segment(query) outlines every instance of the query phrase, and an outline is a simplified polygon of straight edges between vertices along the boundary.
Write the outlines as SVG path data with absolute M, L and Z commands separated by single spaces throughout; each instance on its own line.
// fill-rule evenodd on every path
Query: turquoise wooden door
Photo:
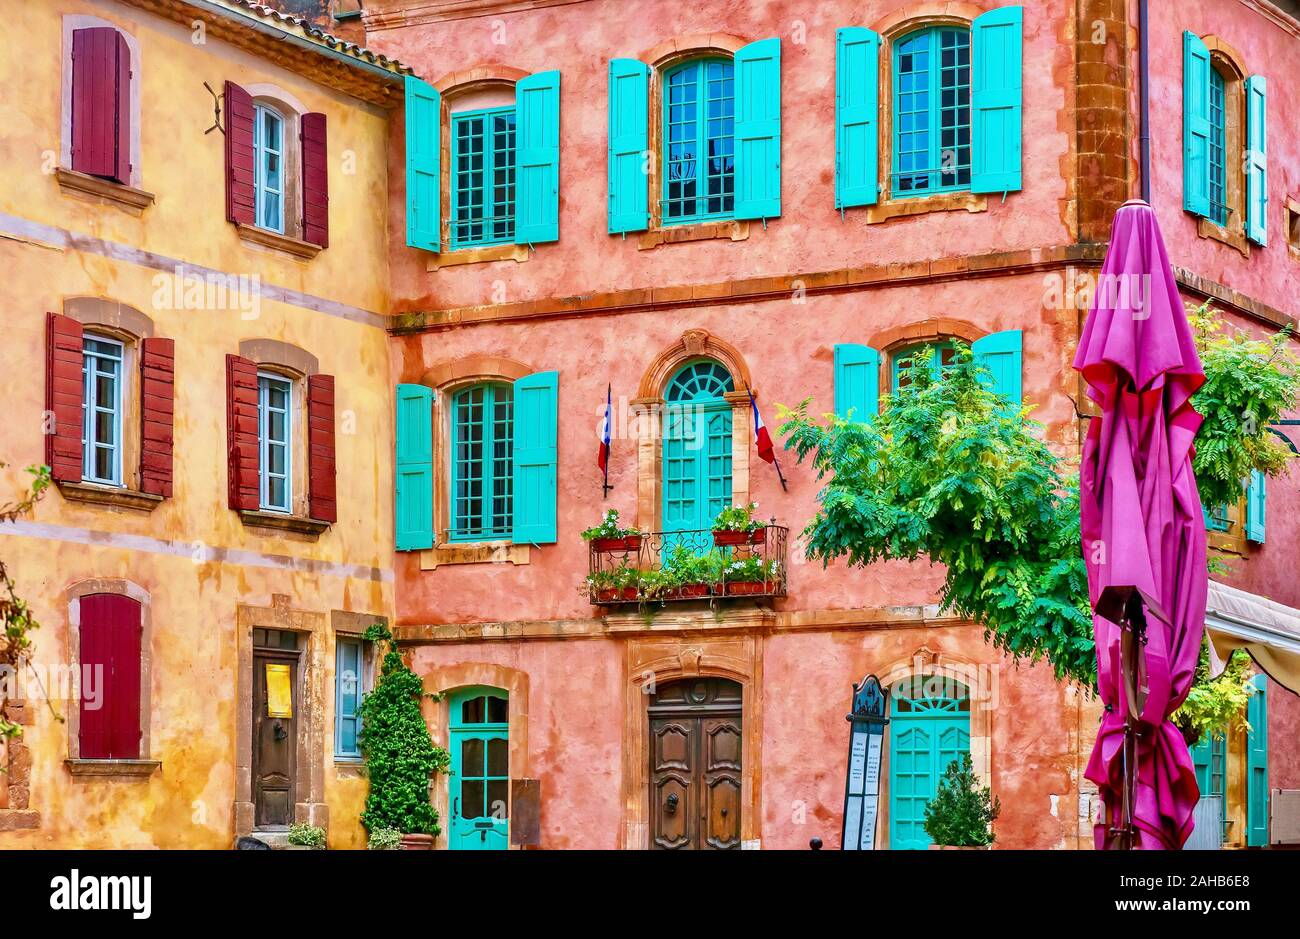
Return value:
M 1246 843 L 1250 847 L 1266 846 L 1269 842 L 1268 819 L 1268 801 L 1269 797 L 1267 732 L 1268 726 L 1266 689 L 1267 677 L 1261 674 L 1254 677 L 1256 692 L 1248 701 L 1247 719 L 1251 729 L 1247 736 L 1246 753 L 1247 774 L 1246 781 L 1247 822 Z
M 450 733 L 451 753 L 449 847 L 458 850 L 493 850 L 508 848 L 509 793 L 508 736 L 508 698 L 505 691 L 487 688 L 469 688 L 457 692 L 451 697 Z
M 715 514 L 732 504 L 732 407 L 722 396 L 735 389 L 730 374 L 719 364 L 708 360 L 687 364 L 673 377 L 666 392 L 663 437 L 663 528 L 667 533 L 710 529 Z M 711 543 L 705 538 L 697 545 L 703 550 Z M 682 538 L 683 542 L 696 547 L 696 540 Z M 673 540 L 665 538 L 666 546 Z
M 964 685 L 935 676 L 923 676 L 898 682 L 891 695 L 891 721 L 888 727 L 890 741 L 889 826 L 891 849 L 927 849 L 931 842 L 924 828 L 924 809 L 935 793 L 941 774 L 950 763 L 969 751 L 969 694 Z

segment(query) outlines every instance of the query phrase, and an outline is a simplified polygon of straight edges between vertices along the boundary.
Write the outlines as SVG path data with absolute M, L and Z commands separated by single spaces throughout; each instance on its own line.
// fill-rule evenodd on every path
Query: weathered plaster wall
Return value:
M 372 28 L 366 39 L 372 48 L 402 60 L 428 81 L 481 65 L 504 65 L 529 71 L 561 70 L 560 242 L 540 246 L 525 264 L 508 261 L 426 271 L 427 254 L 405 247 L 405 193 L 402 178 L 404 129 L 395 121 L 390 156 L 390 233 L 394 307 L 400 311 L 486 304 L 666 284 L 713 282 L 734 277 L 824 270 L 884 260 L 918 260 L 974 253 L 1070 242 L 1072 219 L 1066 173 L 1073 168 L 1073 10 L 1059 5 L 1025 3 L 1024 163 L 1028 185 L 1005 201 L 989 196 L 987 213 L 941 212 L 896 223 L 866 225 L 863 210 L 850 210 L 843 220 L 833 206 L 835 29 L 849 25 L 879 26 L 901 9 L 915 9 L 917 15 L 951 9 L 962 15 L 1004 4 L 902 4 L 898 0 L 757 3 L 735 0 L 706 4 L 637 3 L 633 17 L 625 0 L 592 1 L 406 28 Z M 638 251 L 638 239 L 606 235 L 607 70 L 610 57 L 636 57 L 676 37 L 723 32 L 750 41 L 772 36 L 782 37 L 783 216 L 767 226 L 753 222 L 746 242 L 708 241 Z M 367 4 L 376 15 L 397 4 Z
M 0 549 L 40 622 L 33 661 L 43 668 L 68 661 L 67 587 L 90 578 L 126 578 L 149 592 L 152 613 L 151 756 L 163 766 L 145 781 L 74 778 L 65 770 L 68 726 L 57 722 L 35 688 L 27 686 L 25 743 L 31 750 L 30 809 L 40 813 L 39 829 L 0 833 L 4 847 L 230 847 L 236 774 L 236 660 L 236 605 L 269 606 L 275 593 L 328 622 L 330 609 L 391 616 L 391 419 L 387 333 L 355 313 L 386 310 L 384 221 L 372 209 L 385 203 L 386 115 L 214 41 L 192 45 L 188 32 L 117 4 L 73 1 L 62 4 L 26 4 L 9 11 L 10 39 L 26 54 L 3 57 L 0 73 L 6 88 L 0 156 L 12 181 L 0 193 L 0 225 L 23 232 L 0 240 L 0 266 L 6 273 L 0 389 L 7 419 L 0 426 L 0 491 L 8 492 L 24 478 L 20 467 L 43 462 L 45 315 L 73 296 L 99 296 L 133 306 L 154 320 L 155 334 L 176 340 L 174 495 L 148 514 L 69 502 L 52 490 L 22 528 L 0 532 Z M 321 372 L 336 375 L 338 522 L 318 539 L 246 528 L 226 505 L 225 355 L 254 337 L 292 343 L 318 358 Z M 329 116 L 332 247 L 308 263 L 242 244 L 225 218 L 221 134 L 203 135 L 213 116 L 205 80 L 218 89 L 226 78 L 247 84 L 270 82 Z M 61 14 L 88 13 L 110 20 L 135 37 L 141 50 L 143 186 L 157 197 L 141 216 L 60 192 L 46 154 L 59 152 Z M 157 278 L 176 258 L 304 294 L 271 301 L 264 290 L 255 313 L 205 306 L 181 309 Z M 358 820 L 365 780 L 337 779 L 332 757 L 333 633 L 322 633 L 324 669 L 310 674 L 306 693 L 330 729 L 322 770 L 333 846 L 362 846 Z M 71 232 L 74 238 L 29 227 L 33 223 Z M 76 704 L 59 699 L 53 708 L 64 715 Z
M 1219 0 L 1181 0 L 1177 3 L 1152 3 L 1150 9 L 1152 196 L 1172 262 L 1282 310 L 1293 318 L 1299 313 L 1296 297 L 1300 286 L 1300 260 L 1287 251 L 1282 212 L 1287 198 L 1300 198 L 1300 109 L 1300 90 L 1292 80 L 1295 62 L 1300 59 L 1300 28 L 1288 28 L 1263 16 L 1251 3 Z M 1251 246 L 1249 259 L 1220 241 L 1197 236 L 1197 219 L 1183 211 L 1183 31 L 1187 29 L 1203 37 L 1214 34 L 1235 48 L 1243 57 L 1247 74 L 1261 74 L 1267 78 L 1269 245 L 1265 249 Z

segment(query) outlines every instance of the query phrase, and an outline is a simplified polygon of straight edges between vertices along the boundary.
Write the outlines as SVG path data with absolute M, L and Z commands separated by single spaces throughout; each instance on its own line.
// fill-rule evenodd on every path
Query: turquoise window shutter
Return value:
M 1267 151 L 1266 81 L 1263 75 L 1251 75 L 1245 81 L 1246 101 L 1246 127 L 1248 146 L 1246 157 L 1246 236 L 1261 246 L 1267 245 L 1267 208 L 1268 204 L 1266 155 Z
M 1247 818 L 1247 845 L 1253 847 L 1269 844 L 1268 817 L 1269 784 L 1268 779 L 1268 725 L 1266 692 L 1267 680 L 1266 675 L 1260 674 L 1253 679 L 1256 691 L 1248 701 L 1247 720 L 1251 728 L 1247 738 L 1246 752 L 1247 774 L 1246 784 Z
M 1251 474 L 1246 493 L 1246 536 L 1248 540 L 1261 544 L 1265 543 L 1266 503 L 1267 499 L 1266 484 L 1266 475 L 1255 469 Z
M 434 252 L 441 251 L 440 236 L 441 221 L 440 210 L 441 103 L 438 91 L 426 83 L 412 76 L 405 77 L 406 191 L 407 245 Z
M 774 37 L 753 42 L 736 51 L 734 58 L 735 80 L 735 219 L 764 219 L 779 217 L 781 213 L 781 136 L 780 39 Z
M 988 369 L 991 374 L 992 389 L 1005 398 L 1018 410 L 1022 402 L 1022 334 L 1019 329 L 991 334 L 974 342 L 972 348 L 976 363 Z
M 531 74 L 516 84 L 517 158 L 516 184 L 517 191 L 515 243 L 532 244 L 558 241 L 558 213 L 560 110 L 560 74 L 557 70 Z
M 631 59 L 612 59 L 609 64 L 608 117 L 608 231 L 612 234 L 645 231 L 649 224 L 648 197 L 648 179 L 644 169 L 646 152 L 649 146 L 649 121 L 648 98 L 650 69 L 644 62 Z
M 880 359 L 878 351 L 865 345 L 851 344 L 837 344 L 834 348 L 834 409 L 837 416 L 848 419 L 851 411 L 854 419 L 864 422 L 871 422 L 878 412 Z
M 550 371 L 528 375 L 514 383 L 513 518 L 512 540 L 516 543 L 554 543 L 556 539 L 557 494 L 558 372 Z
M 1190 32 L 1184 32 L 1183 132 L 1184 136 L 1184 207 L 1187 212 L 1206 217 L 1210 214 L 1209 180 L 1210 174 L 1210 76 L 1211 64 L 1208 49 L 1200 37 Z
M 835 204 L 837 209 L 876 204 L 878 193 L 878 97 L 880 36 L 873 31 L 862 27 L 847 27 L 837 30 L 836 57 L 836 145 Z
M 400 384 L 396 387 L 395 454 L 395 544 L 398 551 L 430 549 L 434 542 L 433 503 L 432 390 L 424 385 Z
M 1011 6 L 992 10 L 977 17 L 972 24 L 972 155 L 971 190 L 977 193 L 1003 193 L 1022 189 L 1022 67 L 1023 7 Z

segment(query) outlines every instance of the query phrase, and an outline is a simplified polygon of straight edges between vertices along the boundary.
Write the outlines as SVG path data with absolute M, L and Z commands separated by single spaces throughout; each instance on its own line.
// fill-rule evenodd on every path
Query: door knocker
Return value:
M 666 802 L 666 813 L 669 815 L 675 815 L 679 800 L 677 793 L 672 793 L 668 795 Z

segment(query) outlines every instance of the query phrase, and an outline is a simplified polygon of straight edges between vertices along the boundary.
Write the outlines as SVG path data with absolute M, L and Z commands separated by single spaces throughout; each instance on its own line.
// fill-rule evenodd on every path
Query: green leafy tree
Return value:
M 406 665 L 392 640 L 391 631 L 376 623 L 365 632 L 364 639 L 388 645 L 382 661 L 380 678 L 374 689 L 364 697 L 360 709 L 362 724 L 359 740 L 370 782 L 370 789 L 361 821 L 368 830 L 395 829 L 404 833 L 439 834 L 438 816 L 428 799 L 431 774 L 446 771 L 450 756 L 445 749 L 434 745 L 420 708 L 420 702 L 426 695 L 420 678 Z
M 943 609 L 982 624 L 988 641 L 1017 659 L 1049 662 L 1058 678 L 1095 688 L 1096 666 L 1085 565 L 1081 552 L 1077 470 L 1056 456 L 1042 440 L 1042 426 L 1028 418 L 1029 408 L 1012 410 L 992 391 L 989 376 L 975 361 L 969 347 L 957 343 L 952 363 L 936 379 L 929 350 L 904 363 L 899 391 L 883 397 L 880 413 L 869 423 L 827 415 L 824 421 L 811 416 L 807 400 L 794 410 L 781 408 L 781 432 L 801 463 L 807 459 L 824 485 L 818 495 L 819 509 L 803 533 L 809 558 L 866 566 L 879 561 L 928 559 L 945 567 L 940 597 Z M 1260 341 L 1236 330 L 1229 335 L 1206 306 L 1193 315 L 1208 380 L 1193 401 L 1205 419 L 1197 438 L 1194 466 L 1203 503 L 1211 506 L 1240 498 L 1242 479 L 1254 468 L 1272 476 L 1284 471 L 1290 454 L 1266 426 L 1296 407 L 1300 363 L 1287 346 L 1288 332 Z
M 991 826 L 1000 814 L 1000 800 L 992 796 L 989 788 L 980 786 L 969 754 L 963 753 L 960 758 L 950 762 L 940 779 L 934 796 L 927 804 L 924 811 L 924 829 L 936 845 L 960 847 L 982 847 L 992 844 L 995 839 Z

